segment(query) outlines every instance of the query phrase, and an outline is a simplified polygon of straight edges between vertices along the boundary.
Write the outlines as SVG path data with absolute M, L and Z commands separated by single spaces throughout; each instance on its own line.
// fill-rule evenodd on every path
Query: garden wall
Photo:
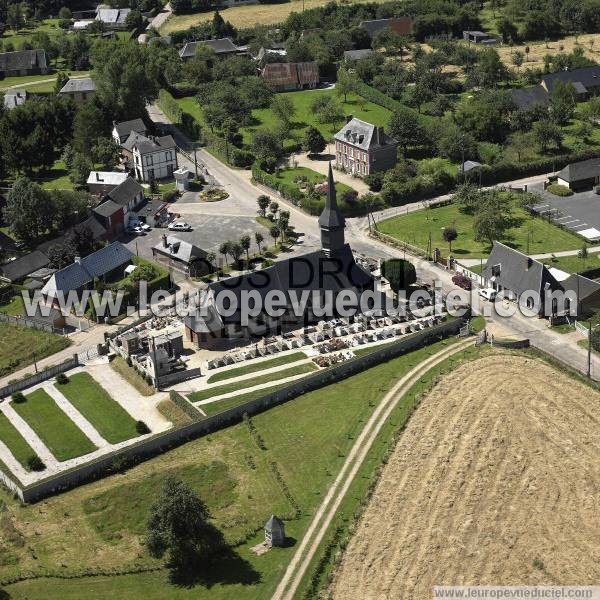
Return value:
M 16 492 L 23 502 L 32 502 L 117 470 L 117 465 L 123 465 L 150 458 L 171 448 L 242 421 L 244 414 L 253 415 L 261 412 L 304 394 L 344 379 L 405 353 L 449 336 L 457 334 L 467 320 L 463 318 L 445 322 L 402 339 L 373 352 L 308 376 L 292 383 L 285 387 L 222 412 L 179 428 L 151 436 L 82 465 L 27 486 L 20 487 Z

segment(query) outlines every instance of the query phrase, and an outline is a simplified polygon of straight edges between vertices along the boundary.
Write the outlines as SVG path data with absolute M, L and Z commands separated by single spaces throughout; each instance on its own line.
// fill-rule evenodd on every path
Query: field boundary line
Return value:
M 416 366 L 404 376 L 388 391 L 371 416 L 352 447 L 343 465 L 314 516 L 302 540 L 273 595 L 271 600 L 291 600 L 295 593 L 337 510 L 380 431 L 401 398 L 417 383 L 418 379 L 436 365 L 473 344 L 475 339 L 469 339 L 442 350 Z

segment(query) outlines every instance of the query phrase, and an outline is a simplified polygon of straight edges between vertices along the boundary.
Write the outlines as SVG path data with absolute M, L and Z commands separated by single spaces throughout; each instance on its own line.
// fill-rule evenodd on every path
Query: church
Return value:
M 345 219 L 338 207 L 331 163 L 329 167 L 326 204 L 318 220 L 321 233 L 321 250 L 279 261 L 265 269 L 211 283 L 203 298 L 202 307 L 186 317 L 184 322 L 187 339 L 193 342 L 200 348 L 213 348 L 226 339 L 250 339 L 260 336 L 272 335 L 315 323 L 324 317 L 317 314 L 316 304 L 322 307 L 324 303 L 346 290 L 354 291 L 357 296 L 364 291 L 375 289 L 372 274 L 356 263 L 353 253 L 344 236 Z M 247 320 L 241 307 L 250 294 L 258 295 L 263 302 L 276 291 L 286 297 L 286 307 L 281 315 L 273 316 L 263 311 Z M 309 291 L 308 300 L 301 313 L 293 305 L 293 297 L 297 298 Z M 227 297 L 228 301 L 226 308 L 218 301 L 220 297 Z

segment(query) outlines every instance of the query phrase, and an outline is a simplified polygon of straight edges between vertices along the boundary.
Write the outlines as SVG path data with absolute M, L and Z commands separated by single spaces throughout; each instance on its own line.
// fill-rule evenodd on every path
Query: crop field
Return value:
M 347 547 L 329 590 L 334 598 L 430 598 L 432 585 L 459 584 L 595 585 L 599 578 L 600 527 L 595 499 L 600 481 L 600 444 L 595 433 L 600 415 L 600 393 L 536 358 L 505 353 L 490 355 L 455 369 L 436 384 L 413 415 L 384 468 L 382 475 Z

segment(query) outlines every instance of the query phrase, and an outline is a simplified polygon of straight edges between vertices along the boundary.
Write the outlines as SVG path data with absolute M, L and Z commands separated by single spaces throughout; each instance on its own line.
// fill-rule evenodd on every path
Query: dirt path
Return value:
M 314 516 L 308 529 L 288 566 L 284 575 L 273 596 L 273 600 L 292 599 L 305 572 L 338 508 L 381 428 L 402 396 L 432 367 L 472 344 L 474 340 L 470 339 L 446 348 L 422 362 L 403 377 L 384 397 L 366 423 L 361 433 L 357 438 L 340 471 Z
M 443 379 L 423 401 L 402 435 L 338 568 L 330 591 L 333 598 L 393 598 L 430 599 L 432 585 L 572 584 L 591 585 L 600 581 L 600 510 L 597 499 L 600 492 L 600 394 L 540 361 L 519 356 L 495 355 L 464 365 Z

